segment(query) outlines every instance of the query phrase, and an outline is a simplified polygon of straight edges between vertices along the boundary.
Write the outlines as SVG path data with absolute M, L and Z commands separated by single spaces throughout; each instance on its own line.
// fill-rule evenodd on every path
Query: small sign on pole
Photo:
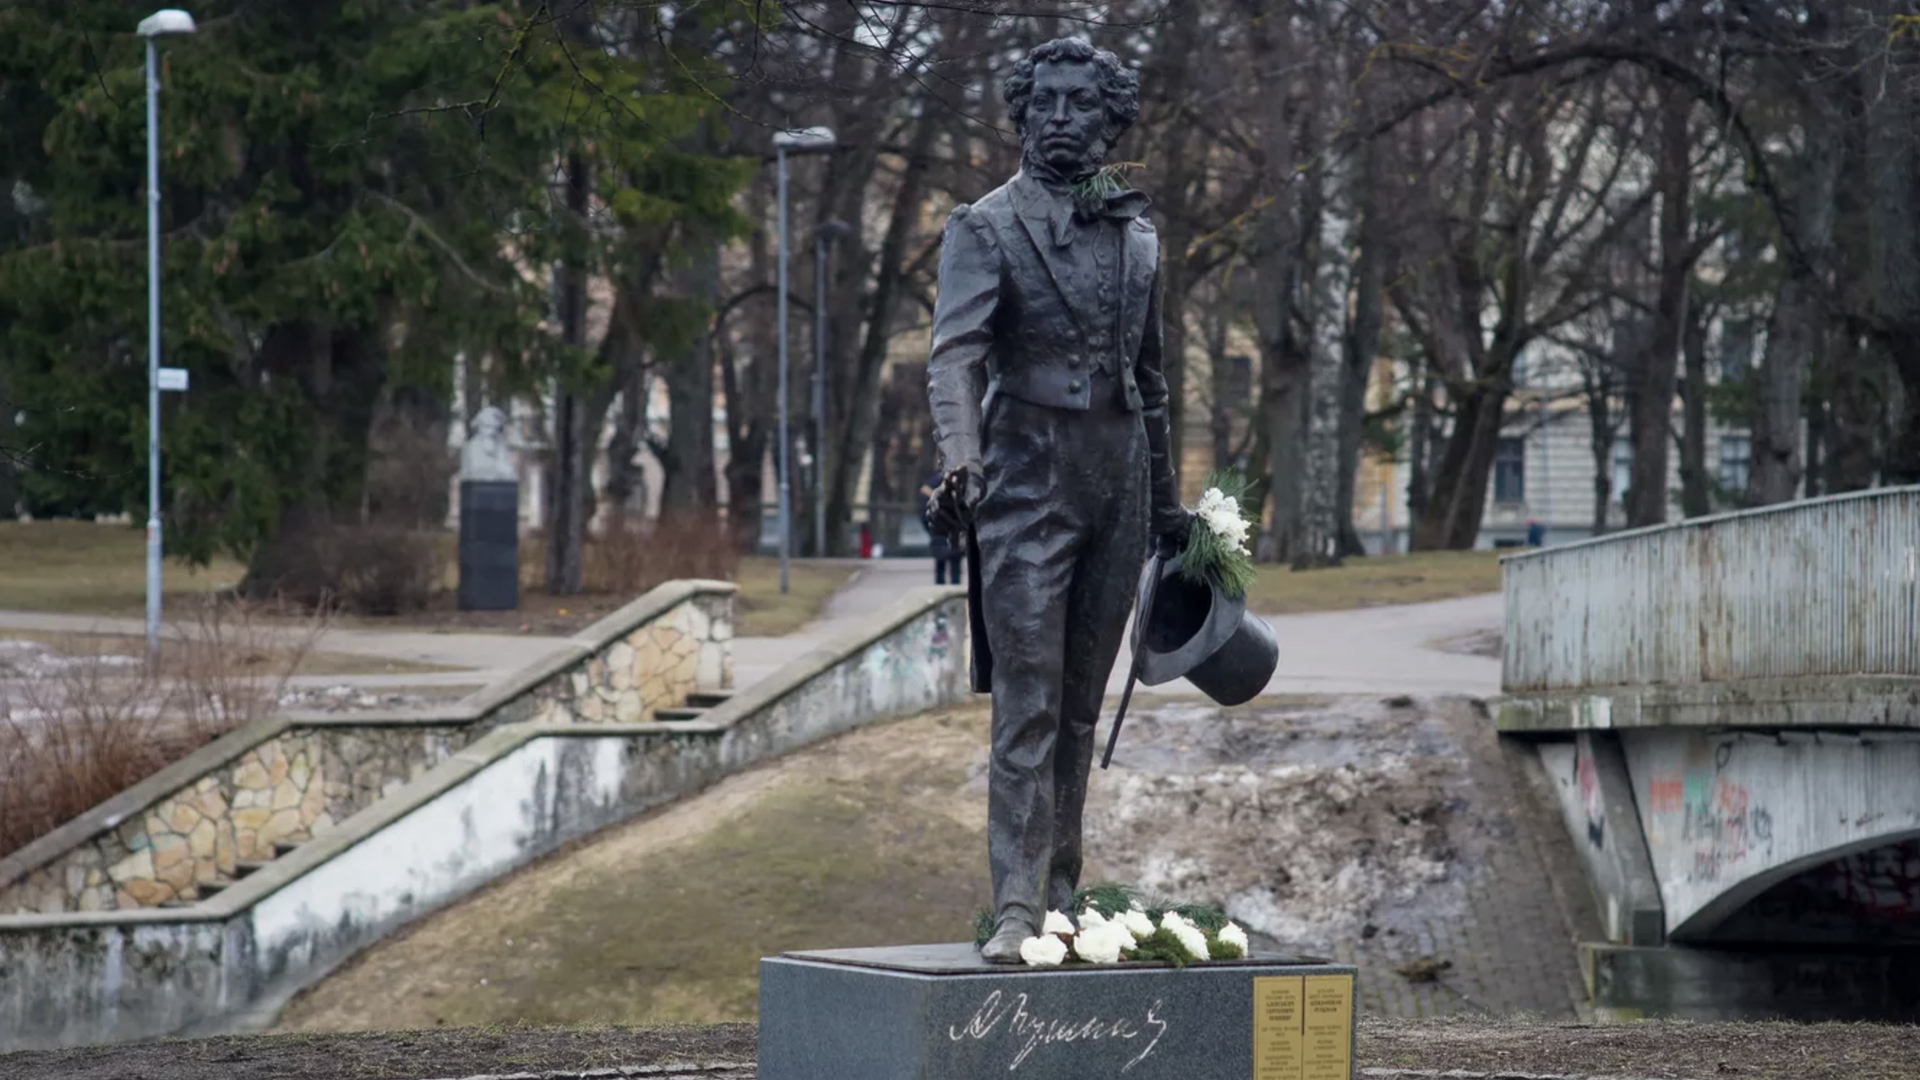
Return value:
M 176 391 L 183 392 L 188 389 L 189 381 L 189 375 L 188 370 L 183 368 L 161 367 L 158 371 L 158 388 L 162 391 Z

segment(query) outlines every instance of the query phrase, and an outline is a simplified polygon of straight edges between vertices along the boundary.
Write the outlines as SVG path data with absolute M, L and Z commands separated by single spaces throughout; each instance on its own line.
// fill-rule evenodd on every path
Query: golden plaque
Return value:
M 1257 977 L 1253 980 L 1253 1080 L 1350 1080 L 1352 1073 L 1353 976 L 1345 975 Z
M 1351 1080 L 1352 1072 L 1353 992 L 1354 982 L 1352 975 L 1304 976 L 1304 1040 L 1302 1080 Z

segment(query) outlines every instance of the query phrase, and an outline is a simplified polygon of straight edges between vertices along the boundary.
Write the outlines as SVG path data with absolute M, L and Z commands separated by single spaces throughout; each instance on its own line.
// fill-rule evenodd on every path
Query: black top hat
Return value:
M 1213 574 L 1207 574 L 1201 582 L 1182 576 L 1179 557 L 1161 562 L 1160 577 L 1141 649 L 1139 624 L 1133 628 L 1133 646 L 1140 651 L 1140 682 L 1155 686 L 1185 677 L 1215 702 L 1229 706 L 1247 702 L 1264 690 L 1277 667 L 1278 647 L 1271 626 L 1246 610 L 1245 600 L 1228 597 Z M 1139 597 L 1144 604 L 1153 562 L 1141 575 Z

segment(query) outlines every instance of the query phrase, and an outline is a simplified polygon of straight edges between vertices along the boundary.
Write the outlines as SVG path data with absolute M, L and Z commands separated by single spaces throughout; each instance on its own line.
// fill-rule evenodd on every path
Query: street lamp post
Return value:
M 788 279 L 789 253 L 787 156 L 789 152 L 825 152 L 835 146 L 834 132 L 824 126 L 778 132 L 774 137 L 777 161 L 778 248 L 777 310 L 779 419 L 778 428 L 778 496 L 780 568 L 780 590 L 783 595 L 789 591 L 789 566 L 792 534 L 791 519 L 789 414 Z
M 146 644 L 150 663 L 157 663 L 159 646 L 162 542 L 160 502 L 160 453 L 159 432 L 160 356 L 159 291 L 160 259 L 158 113 L 159 81 L 155 39 L 162 34 L 194 34 L 196 27 L 190 13 L 176 9 L 162 9 L 142 20 L 136 29 L 145 40 L 147 128 L 148 264 L 149 274 L 148 307 L 149 506 L 146 553 Z
M 822 225 L 815 235 L 814 365 L 812 389 L 814 480 L 814 552 L 817 557 L 827 556 L 825 523 L 826 505 L 824 467 L 825 424 L 826 282 L 828 255 L 833 240 L 851 231 L 851 225 L 835 219 Z

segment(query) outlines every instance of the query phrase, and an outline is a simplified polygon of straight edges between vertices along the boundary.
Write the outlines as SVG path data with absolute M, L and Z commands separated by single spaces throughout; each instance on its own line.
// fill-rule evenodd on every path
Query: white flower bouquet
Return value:
M 1189 581 L 1202 582 L 1212 577 L 1230 599 L 1243 599 L 1257 575 L 1247 542 L 1253 525 L 1242 509 L 1246 483 L 1237 473 L 1224 473 L 1211 477 L 1195 511 L 1195 518 L 1180 557 L 1181 575 Z
M 1080 910 L 1077 920 L 1060 911 L 1049 912 L 1040 933 L 1024 941 L 1019 954 L 1028 966 L 1058 966 L 1064 964 L 1110 964 L 1122 962 L 1163 962 L 1178 967 L 1211 961 L 1241 959 L 1249 955 L 1246 932 L 1215 909 L 1194 905 L 1169 905 L 1146 901 L 1128 887 L 1104 883 L 1079 892 L 1073 904 Z M 976 919 L 976 937 L 983 942 L 991 932 L 991 913 L 982 912 Z

